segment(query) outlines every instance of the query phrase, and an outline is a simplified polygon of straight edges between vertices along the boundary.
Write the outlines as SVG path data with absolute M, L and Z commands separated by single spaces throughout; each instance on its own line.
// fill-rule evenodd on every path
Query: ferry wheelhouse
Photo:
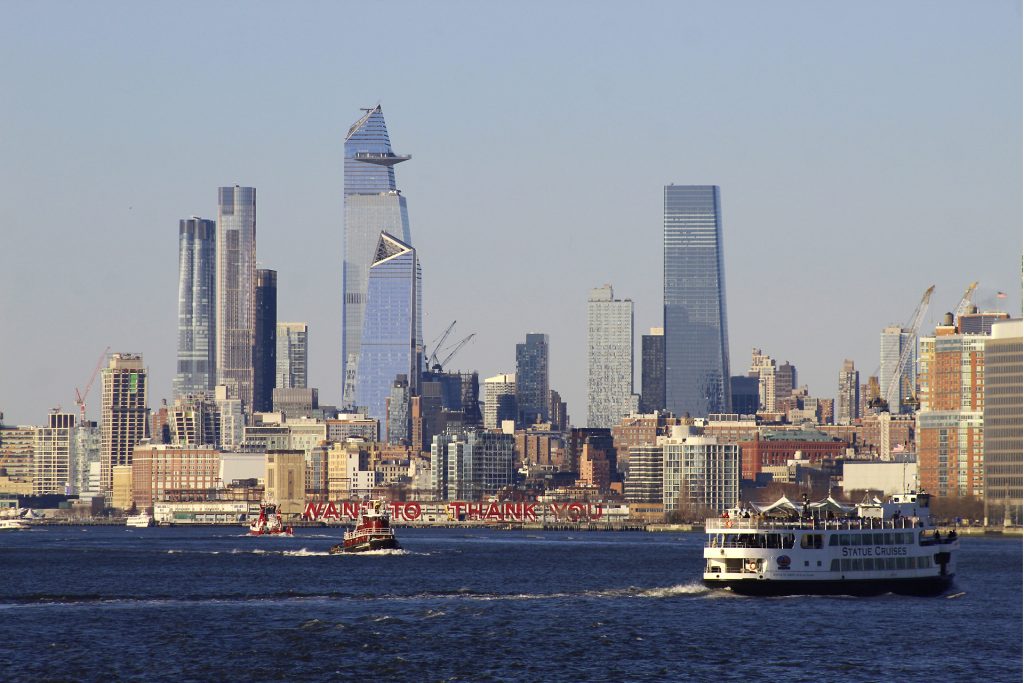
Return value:
M 874 595 L 888 592 L 924 596 L 941 594 L 951 586 L 955 574 L 959 543 L 955 530 L 943 535 L 931 520 L 928 494 L 914 492 L 893 496 L 885 502 L 875 499 L 850 507 L 829 497 L 822 501 L 797 503 L 785 497 L 767 506 L 753 504 L 747 509 L 734 508 L 721 517 L 706 520 L 705 568 L 703 578 L 705 585 L 750 595 L 832 594 L 837 595 Z

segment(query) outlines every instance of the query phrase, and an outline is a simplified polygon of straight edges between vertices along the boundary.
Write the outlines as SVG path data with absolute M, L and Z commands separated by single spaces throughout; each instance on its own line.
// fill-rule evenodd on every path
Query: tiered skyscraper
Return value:
M 214 221 L 194 217 L 179 221 L 178 335 L 177 368 L 173 383 L 173 398 L 206 392 L 212 393 L 216 378 L 215 330 L 216 242 L 216 225 Z
M 255 340 L 256 207 L 256 188 L 235 186 L 218 189 L 218 218 L 216 248 L 217 277 L 216 290 L 216 327 L 217 385 L 226 385 L 228 399 L 241 399 L 244 411 L 251 412 L 253 407 L 253 348 Z
M 344 186 L 344 214 L 343 319 L 342 356 L 344 372 L 344 402 L 348 405 L 356 403 L 356 387 L 362 342 L 370 267 L 375 263 L 375 254 L 381 233 L 386 232 L 405 245 L 411 244 L 411 240 L 406 202 L 396 187 L 394 165 L 411 157 L 393 153 L 380 105 L 366 112 L 348 131 L 345 141 Z M 387 388 L 395 380 L 393 376 L 387 379 Z
M 668 185 L 664 192 L 664 317 L 666 384 L 666 408 L 676 414 L 703 417 L 711 413 L 729 412 L 730 405 L 729 358 L 720 200 L 719 186 L 684 186 Z
M 407 244 L 386 233 L 380 233 L 377 247 L 369 272 L 354 404 L 366 408 L 369 416 L 385 424 L 387 415 L 386 403 L 397 376 L 403 375 L 408 378 L 410 395 L 417 395 L 423 359 L 420 278 L 420 269 L 415 250 Z
M 605 285 L 590 291 L 588 305 L 588 427 L 609 428 L 618 423 L 622 417 L 638 410 L 639 398 L 633 391 L 633 302 L 629 300 L 615 300 L 612 285 Z

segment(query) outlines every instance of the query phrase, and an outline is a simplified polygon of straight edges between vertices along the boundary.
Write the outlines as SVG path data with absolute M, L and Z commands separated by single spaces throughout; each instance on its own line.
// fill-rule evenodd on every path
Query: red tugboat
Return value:
M 252 521 L 249 526 L 250 528 L 249 535 L 254 536 L 262 536 L 266 535 L 277 536 L 283 535 L 288 536 L 293 536 L 293 531 L 292 527 L 284 525 L 279 511 L 276 505 L 270 504 L 261 504 L 258 518 Z
M 390 524 L 390 520 L 385 501 L 381 500 L 375 500 L 370 508 L 361 508 L 355 529 L 344 533 L 343 543 L 333 546 L 329 550 L 330 554 L 336 554 L 362 552 L 374 550 L 393 549 L 400 548 Z

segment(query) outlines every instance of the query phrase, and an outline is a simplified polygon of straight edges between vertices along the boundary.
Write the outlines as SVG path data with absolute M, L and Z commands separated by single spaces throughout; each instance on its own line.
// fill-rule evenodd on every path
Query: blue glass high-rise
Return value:
M 360 356 L 369 273 L 380 233 L 387 232 L 407 244 L 411 243 L 406 201 L 396 187 L 394 165 L 411 157 L 393 153 L 380 105 L 366 112 L 349 130 L 345 138 L 344 185 L 344 230 L 342 367 L 344 372 L 343 382 L 344 402 L 351 405 L 355 399 L 355 387 Z
M 387 401 L 396 378 L 401 375 L 407 376 L 410 396 L 418 394 L 422 363 L 423 346 L 422 342 L 420 269 L 415 250 L 407 244 L 386 233 L 381 233 L 369 273 L 360 357 L 355 385 L 355 405 L 366 410 L 368 416 L 385 425 L 387 414 Z
M 728 412 L 730 408 L 730 380 L 720 195 L 719 186 L 686 186 L 668 185 L 664 193 L 664 325 L 665 347 L 665 404 L 667 409 L 680 416 L 704 417 L 712 413 Z
M 173 397 L 178 398 L 201 393 L 212 393 L 215 383 L 215 322 L 216 226 L 214 221 L 193 217 L 179 221 L 178 336 L 176 373 L 173 379 Z

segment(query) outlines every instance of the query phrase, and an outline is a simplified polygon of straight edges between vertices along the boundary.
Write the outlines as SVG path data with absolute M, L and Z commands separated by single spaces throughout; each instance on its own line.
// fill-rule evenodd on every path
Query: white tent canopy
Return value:
M 793 501 L 784 495 L 776 501 L 768 505 L 753 503 L 749 504 L 755 511 L 761 514 L 768 514 L 774 512 L 789 512 L 801 515 L 805 509 L 804 503 Z M 855 510 L 853 506 L 846 505 L 836 500 L 832 496 L 828 497 L 820 501 L 807 503 L 807 508 L 813 512 L 823 513 L 830 512 L 837 514 L 845 515 Z

